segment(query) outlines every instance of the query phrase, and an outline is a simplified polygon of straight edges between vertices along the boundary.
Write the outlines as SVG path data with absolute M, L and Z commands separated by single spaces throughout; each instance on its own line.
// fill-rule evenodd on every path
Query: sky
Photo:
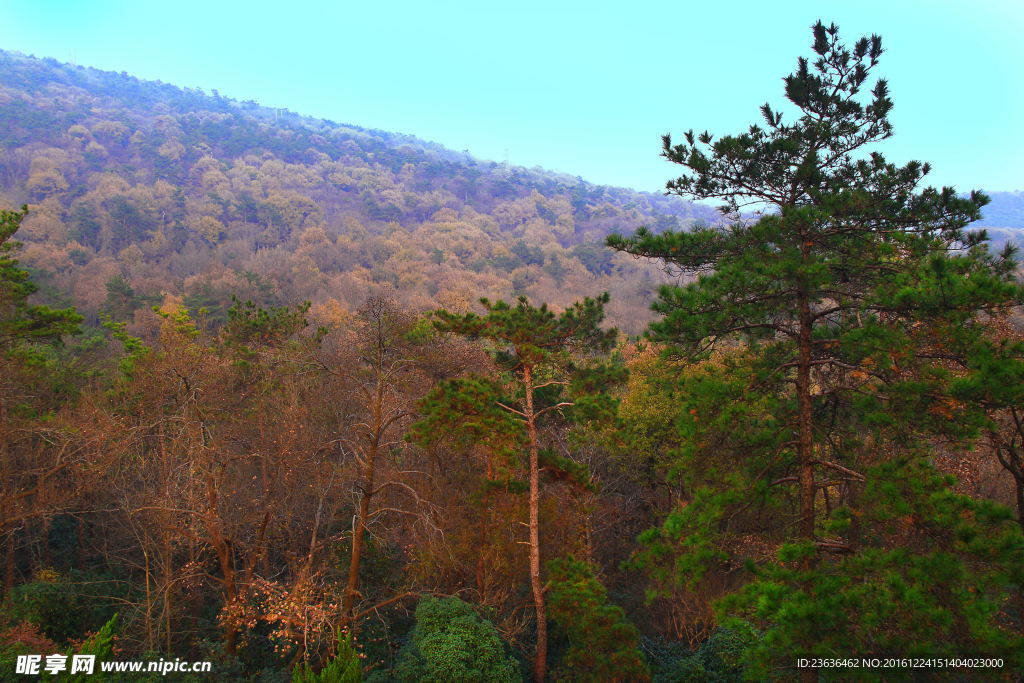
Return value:
M 785 112 L 782 79 L 794 70 L 798 57 L 811 55 L 811 25 L 817 20 L 838 25 L 848 45 L 863 35 L 880 34 L 886 51 L 872 75 L 889 80 L 895 136 L 876 147 L 892 162 L 929 161 L 934 168 L 926 184 L 967 189 L 1024 190 L 1024 3 L 1019 0 L 977 0 L 973 3 L 932 0 L 693 2 L 522 1 L 514 3 L 462 2 L 348 2 L 189 0 L 153 4 L 135 0 L 0 0 L 0 48 L 205 90 L 311 116 L 416 136 L 481 158 L 578 175 L 591 182 L 656 192 L 683 170 L 660 157 L 661 134 L 707 130 L 716 135 L 740 133 L 761 120 L 759 108 L 766 101 Z

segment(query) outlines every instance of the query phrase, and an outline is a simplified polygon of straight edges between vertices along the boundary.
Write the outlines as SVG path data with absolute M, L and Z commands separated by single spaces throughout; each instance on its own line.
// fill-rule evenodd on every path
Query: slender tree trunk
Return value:
M 547 633 L 546 624 L 546 609 L 543 584 L 541 580 L 539 521 L 539 458 L 537 434 L 533 403 L 531 367 L 526 366 L 524 370 L 524 378 L 526 401 L 525 415 L 529 438 L 530 465 L 529 523 L 530 573 L 536 611 L 537 627 L 537 641 L 534 666 L 534 683 L 543 683 L 546 676 Z
M 151 652 L 154 648 L 154 642 L 152 616 L 152 603 L 150 573 L 149 553 L 148 546 L 148 537 L 143 541 L 146 545 L 143 550 L 144 558 L 146 602 L 146 618 L 147 640 L 147 650 Z
M 223 576 L 223 585 L 225 604 L 229 610 L 234 610 L 237 596 L 237 590 L 233 552 L 230 540 L 222 536 L 217 518 L 218 498 L 217 483 L 212 473 L 208 472 L 204 475 L 206 479 L 208 502 L 207 517 L 207 531 L 211 544 L 216 552 Z M 229 655 L 236 656 L 239 630 L 236 620 L 229 611 L 225 626 L 225 650 Z
M 34 577 L 37 571 L 41 569 L 38 560 L 37 554 L 34 550 L 35 543 L 33 542 L 29 544 L 28 562 L 29 563 L 28 572 L 29 577 Z M 35 531 L 35 521 L 25 520 L 25 527 L 29 538 L 35 538 L 38 532 Z
M 342 613 L 342 623 L 347 624 L 353 618 L 355 598 L 358 593 L 359 571 L 371 498 L 371 493 L 374 482 L 374 476 L 373 457 L 371 456 L 364 471 L 364 488 L 360 501 L 360 506 L 353 534 L 351 555 L 348 580 L 345 591 Z
M 264 501 L 264 508 L 266 511 L 271 498 L 270 482 L 273 477 L 274 471 L 268 472 L 267 461 L 266 457 L 260 457 L 261 473 L 261 488 Z M 261 565 L 264 577 L 270 576 L 269 552 L 260 552 Z M 264 433 L 265 419 L 266 411 L 259 410 L 259 429 L 261 441 L 265 439 Z M 256 552 L 260 551 L 259 545 Z M 250 576 L 253 570 L 250 568 Z
M 343 601 L 341 625 L 346 626 L 353 618 L 355 599 L 358 593 L 359 569 L 375 481 L 375 463 L 382 431 L 384 395 L 384 382 L 378 382 L 376 390 L 376 399 L 373 408 L 373 430 L 369 436 L 366 460 L 363 476 L 363 485 L 359 511 L 353 532 L 352 547 L 348 580 Z
M 231 547 L 218 539 L 216 546 L 224 578 L 224 595 L 226 604 L 233 609 L 237 594 Z M 237 648 L 239 629 L 234 616 L 229 616 L 227 620 L 225 639 L 225 650 L 228 654 L 233 656 L 237 655 Z
M 1017 510 L 1018 525 L 1024 530 L 1024 471 L 1022 471 L 1020 454 L 1015 446 L 1016 438 L 1015 436 L 1008 445 L 1001 443 L 997 432 L 991 431 L 990 438 L 998 460 L 1004 469 L 1010 473 L 1014 479 Z M 1018 586 L 1018 613 L 1019 629 L 1024 633 L 1024 586 Z M 1019 425 L 1020 423 L 1014 414 L 1015 422 Z M 1006 457 L 1002 457 L 1005 451 Z
M 1016 471 L 1011 471 L 1015 481 L 1018 522 L 1019 526 L 1024 530 L 1024 477 L 1021 476 L 1019 467 Z M 1024 633 L 1024 586 L 1018 586 L 1018 617 L 1020 630 Z
M 164 565 L 163 569 L 165 585 L 164 590 L 164 603 L 166 635 L 166 651 L 169 658 L 172 654 L 172 619 L 170 593 L 173 583 L 173 575 L 170 534 L 165 531 Z
M 172 546 L 170 529 L 173 524 L 173 513 L 165 511 L 161 513 L 164 525 L 163 532 L 163 565 L 162 569 L 164 585 L 164 594 L 163 605 L 165 616 L 166 642 L 166 652 L 169 657 L 172 653 L 172 623 L 170 593 L 173 583 Z M 164 498 L 169 506 L 173 504 L 170 464 L 164 430 L 165 423 L 161 420 L 158 425 L 158 438 L 161 461 L 161 473 L 165 489 Z
M 848 542 L 852 552 L 855 553 L 859 552 L 859 547 L 861 540 L 861 521 L 860 517 L 861 511 L 859 505 L 862 486 L 860 482 L 852 480 L 848 482 L 848 493 L 846 503 L 847 507 L 853 512 L 848 533 Z
M 1016 500 L 1019 526 L 1024 530 L 1024 478 L 1018 472 L 1011 472 L 1014 477 L 1016 493 Z

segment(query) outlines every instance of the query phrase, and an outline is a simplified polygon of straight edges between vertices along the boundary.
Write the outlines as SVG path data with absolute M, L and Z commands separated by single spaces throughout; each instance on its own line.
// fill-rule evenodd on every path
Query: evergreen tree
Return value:
M 296 666 L 293 673 L 293 683 L 362 683 L 362 670 L 360 660 L 352 645 L 352 635 L 350 631 L 343 639 L 340 628 L 336 633 L 336 654 L 318 673 L 313 671 L 308 662 L 302 667 Z
M 662 286 L 652 308 L 663 316 L 650 326 L 650 337 L 671 346 L 676 357 L 707 361 L 700 375 L 689 380 L 680 426 L 684 442 L 676 472 L 690 487 L 690 501 L 646 540 L 658 549 L 684 538 L 674 571 L 693 582 L 714 563 L 726 569 L 749 557 L 751 583 L 722 608 L 770 627 L 757 649 L 763 660 L 807 655 L 841 656 L 851 652 L 935 652 L 974 646 L 1018 654 L 1019 640 L 994 635 L 992 623 L 1002 590 L 969 592 L 969 585 L 1007 585 L 1020 573 L 1021 536 L 1000 525 L 1008 511 L 955 496 L 928 461 L 923 434 L 940 432 L 961 438 L 973 436 L 969 406 L 950 397 L 951 366 L 961 358 L 967 336 L 978 334 L 983 314 L 996 315 L 1021 301 L 1010 246 L 996 257 L 985 249 L 986 234 L 964 230 L 989 199 L 978 191 L 963 199 L 950 188 L 916 190 L 930 166 L 916 161 L 896 167 L 868 147 L 891 136 L 889 87 L 879 78 L 863 104 L 860 93 L 883 51 L 881 37 L 861 38 L 850 51 L 840 43 L 838 28 L 817 23 L 813 27 L 815 59 L 799 58 L 797 70 L 785 79 L 785 96 L 800 114 L 792 124 L 767 103 L 760 110 L 766 125 L 716 140 L 708 133 L 687 132 L 685 145 L 664 136 L 663 156 L 688 170 L 666 186 L 670 193 L 722 201 L 727 224 L 658 234 L 642 229 L 629 239 L 611 235 L 607 245 L 635 256 L 661 259 L 670 271 L 696 276 L 687 286 Z M 748 541 L 753 534 L 775 552 L 772 563 Z M 815 669 L 801 669 L 801 681 L 818 680 Z M 888 596 L 897 607 L 866 599 L 866 595 Z
M 93 673 L 89 674 L 80 672 L 73 674 L 69 673 L 65 679 L 69 683 L 84 683 L 88 681 L 102 681 L 107 678 L 102 671 L 101 663 L 110 661 L 113 655 L 114 645 L 113 629 L 117 619 L 116 613 L 100 630 L 86 639 L 74 654 L 85 655 L 91 655 L 95 657 Z M 67 661 L 71 661 L 71 655 Z
M 516 477 L 519 463 L 519 452 L 525 441 L 525 436 L 515 417 L 500 406 L 510 404 L 500 383 L 488 378 L 472 375 L 445 382 L 431 390 L 419 404 L 421 417 L 412 427 L 406 437 L 410 441 L 426 447 L 434 447 L 444 439 L 466 452 L 478 447 L 485 452 L 484 472 L 479 484 L 479 495 L 473 497 L 479 508 L 480 527 L 476 547 L 476 587 L 480 603 L 486 602 L 486 571 L 487 547 L 490 541 L 490 520 L 493 495 L 499 492 L 522 493 L 525 488 L 524 483 Z
M 639 635 L 636 628 L 626 620 L 623 609 L 608 603 L 607 592 L 594 575 L 592 568 L 584 562 L 571 558 L 553 560 L 549 565 L 549 600 L 552 618 L 559 624 L 569 637 L 570 645 L 561 669 L 579 683 L 623 683 L 650 680 L 650 674 L 639 648 Z
M 18 343 L 36 341 L 59 342 L 62 336 L 80 333 L 78 325 L 84 319 L 71 309 L 52 310 L 48 306 L 30 305 L 27 299 L 39 289 L 28 278 L 28 273 L 19 267 L 19 262 L 15 256 L 23 244 L 11 239 L 28 213 L 28 206 L 23 206 L 21 211 L 0 211 L 0 350 L 6 351 Z
M 6 431 L 9 424 L 11 405 L 18 404 L 17 389 L 13 392 L 9 389 L 15 386 L 19 369 L 44 366 L 39 349 L 32 346 L 42 343 L 61 345 L 63 336 L 80 334 L 79 324 L 84 320 L 73 308 L 53 309 L 48 306 L 29 304 L 29 298 L 40 289 L 29 278 L 28 272 L 21 268 L 16 255 L 23 244 L 12 239 L 29 210 L 26 205 L 19 211 L 0 211 L 0 455 L 5 463 L 13 463 L 8 448 L 12 436 Z
M 229 342 L 239 344 L 252 344 L 256 346 L 278 346 L 309 325 L 304 317 L 312 303 L 308 301 L 298 304 L 293 311 L 287 307 L 270 307 L 265 309 L 248 300 L 244 304 L 232 295 L 232 306 L 228 311 L 228 324 L 222 335 Z
M 598 298 L 577 302 L 558 316 L 544 305 L 539 308 L 532 307 L 523 296 L 514 307 L 503 301 L 492 303 L 486 299 L 480 299 L 488 314 L 481 316 L 471 313 L 461 316 L 444 311 L 436 311 L 438 331 L 489 340 L 495 347 L 494 357 L 500 368 L 506 372 L 512 403 L 496 403 L 525 427 L 529 456 L 529 526 L 530 572 L 537 623 L 537 645 L 534 664 L 534 681 L 540 683 L 545 679 L 547 664 L 547 620 L 541 568 L 540 529 L 540 477 L 542 453 L 537 421 L 545 415 L 571 408 L 583 414 L 595 414 L 612 408 L 613 402 L 600 389 L 620 375 L 616 370 L 600 366 L 586 368 L 574 361 L 573 352 L 583 355 L 610 351 L 617 334 L 617 330 L 602 331 L 598 326 L 604 318 L 604 306 L 609 300 L 607 292 Z M 552 463 L 551 467 L 564 469 L 572 463 Z
M 107 291 L 107 298 L 101 306 L 101 312 L 109 316 L 113 321 L 120 322 L 129 320 L 133 315 L 135 310 L 140 308 L 159 304 L 163 297 L 159 294 L 143 295 L 136 294 L 129 281 L 118 273 L 104 284 Z

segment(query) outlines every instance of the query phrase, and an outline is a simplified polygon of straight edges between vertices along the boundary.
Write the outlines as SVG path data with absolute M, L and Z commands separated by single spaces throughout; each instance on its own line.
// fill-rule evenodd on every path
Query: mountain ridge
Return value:
M 610 232 L 630 233 L 641 225 L 681 229 L 698 220 L 716 220 L 716 209 L 666 196 L 589 183 L 580 177 L 483 160 L 410 136 L 318 119 L 176 86 L 0 50 L 0 202 L 10 209 L 28 203 L 32 211 L 17 236 L 26 242 L 23 260 L 45 286 L 39 297 L 53 303 L 73 303 L 95 319 L 124 279 L 139 296 L 172 298 L 190 307 L 224 309 L 231 293 L 256 296 L 251 277 L 274 290 L 262 300 L 267 306 L 312 299 L 315 310 L 355 310 L 373 288 L 393 287 L 405 303 L 420 311 L 443 305 L 465 306 L 481 294 L 494 298 L 527 295 L 562 307 L 577 298 L 607 289 L 613 291 L 612 320 L 634 334 L 642 330 L 653 290 L 667 278 L 654 267 L 605 250 L 599 243 Z
M 608 233 L 630 234 L 643 224 L 657 230 L 684 229 L 697 221 L 718 222 L 717 209 L 675 197 L 589 183 L 579 176 L 483 160 L 416 137 L 326 120 L 155 81 L 0 50 L 0 204 L 9 209 L 29 203 L 31 211 L 17 237 L 26 243 L 22 259 L 41 286 L 38 302 L 77 306 L 95 325 L 101 312 L 117 309 L 122 317 L 144 316 L 153 300 L 213 311 L 211 322 L 224 321 L 232 294 L 272 306 L 312 300 L 315 320 L 355 311 L 373 291 L 393 289 L 402 303 L 420 311 L 441 307 L 467 309 L 480 296 L 505 299 L 523 295 L 560 307 L 603 290 L 612 292 L 609 320 L 631 334 L 639 334 L 651 318 L 649 306 L 659 285 L 673 280 L 673 274 L 602 247 Z M 993 193 L 994 216 L 1015 224 L 988 228 L 995 244 L 1020 238 L 1019 193 Z
M 16 76 L 9 81 L 27 92 L 38 92 L 51 82 L 80 87 L 90 86 L 97 94 L 120 100 L 127 96 L 152 103 L 163 102 L 175 113 L 203 110 L 221 112 L 238 111 L 262 121 L 303 127 L 313 131 L 330 130 L 382 141 L 395 148 L 407 145 L 432 153 L 449 161 L 496 164 L 512 170 L 525 171 L 527 167 L 481 158 L 464 151 L 453 150 L 438 142 L 425 140 L 415 135 L 391 131 L 300 114 L 287 108 L 264 106 L 255 101 L 220 96 L 215 88 L 209 95 L 202 89 L 178 86 L 158 80 L 152 81 L 131 76 L 126 71 L 116 72 L 62 62 L 50 57 L 39 58 L 14 50 L 0 50 L 1 76 Z M 590 183 L 578 175 L 545 169 L 537 164 L 528 168 L 567 183 L 575 182 L 596 187 L 608 187 L 650 197 L 664 197 L 664 193 L 654 193 L 626 187 Z M 695 205 L 709 212 L 709 219 L 718 213 L 714 207 L 669 195 L 669 201 Z M 20 62 L 24 68 L 12 70 L 8 68 L 11 62 Z M 0 143 L 7 147 L 9 141 L 5 135 Z M 30 78 L 28 71 L 34 72 Z

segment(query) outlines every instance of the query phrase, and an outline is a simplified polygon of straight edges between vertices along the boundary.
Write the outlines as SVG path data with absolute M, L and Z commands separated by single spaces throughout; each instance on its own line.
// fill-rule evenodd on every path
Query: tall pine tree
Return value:
M 951 188 L 917 190 L 930 166 L 915 160 L 898 167 L 870 147 L 892 135 L 888 83 L 879 78 L 865 98 L 861 92 L 883 51 L 881 37 L 860 38 L 850 51 L 840 41 L 837 27 L 814 24 L 813 61 L 800 57 L 796 71 L 785 78 L 785 96 L 798 115 L 791 123 L 768 103 L 760 107 L 764 123 L 736 136 L 685 133 L 685 145 L 663 137 L 663 156 L 687 170 L 666 186 L 671 194 L 723 201 L 724 224 L 656 234 L 644 228 L 631 237 L 610 236 L 608 246 L 637 256 L 662 260 L 669 271 L 692 277 L 688 284 L 662 286 L 653 308 L 663 317 L 650 326 L 650 337 L 669 346 L 677 359 L 714 359 L 690 383 L 679 426 L 685 439 L 678 462 L 692 499 L 646 540 L 657 548 L 672 544 L 680 551 L 674 569 L 692 583 L 713 563 L 726 570 L 747 559 L 751 584 L 721 606 L 768 629 L 759 646 L 762 664 L 776 656 L 841 655 L 852 652 L 945 652 L 949 643 L 1018 651 L 1019 641 L 993 636 L 992 619 L 1000 594 L 981 590 L 1019 575 L 1020 536 L 1001 525 L 1006 511 L 952 495 L 947 481 L 930 467 L 924 434 L 941 431 L 968 438 L 970 428 L 952 429 L 968 407 L 947 393 L 952 372 L 965 346 L 956 341 L 967 331 L 976 331 L 985 315 L 996 314 L 1021 301 L 1010 247 L 996 257 L 985 249 L 986 234 L 965 231 L 989 199 L 978 191 L 963 199 Z M 799 680 L 817 681 L 817 670 L 804 668 Z
M 545 416 L 571 408 L 582 414 L 596 414 L 607 411 L 614 403 L 600 389 L 603 381 L 617 378 L 622 374 L 612 368 L 579 364 L 580 358 L 610 351 L 618 331 L 600 329 L 608 293 L 576 303 L 560 314 L 553 313 L 545 304 L 538 308 L 531 306 L 525 297 L 520 297 L 515 307 L 503 301 L 492 302 L 481 299 L 487 315 L 468 313 L 462 316 L 445 311 L 435 312 L 437 330 L 489 341 L 493 345 L 495 361 L 506 374 L 509 402 L 496 400 L 494 404 L 522 425 L 529 454 L 529 522 L 530 576 L 536 614 L 537 636 L 533 675 L 535 683 L 544 683 L 547 671 L 547 620 L 544 583 L 541 576 L 540 497 L 540 474 L 542 467 L 542 446 L 538 423 Z M 479 382 L 462 385 L 475 394 Z M 548 470 L 573 463 L 548 463 Z

